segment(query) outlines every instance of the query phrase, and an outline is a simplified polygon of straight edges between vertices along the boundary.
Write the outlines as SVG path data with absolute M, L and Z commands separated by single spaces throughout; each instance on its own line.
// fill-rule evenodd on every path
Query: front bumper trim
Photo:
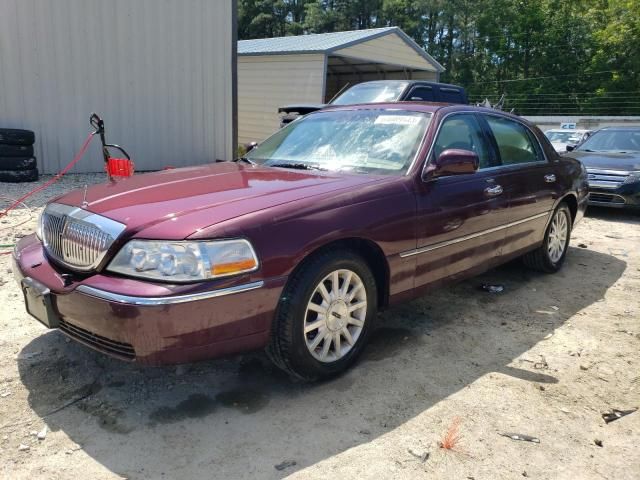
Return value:
M 257 281 L 251 283 L 220 289 L 190 294 L 161 297 L 144 297 L 123 295 L 107 291 L 84 285 L 79 285 L 76 291 L 89 296 L 116 303 L 142 306 L 153 306 L 177 304 L 190 302 L 224 296 L 254 290 L 264 286 L 264 281 Z

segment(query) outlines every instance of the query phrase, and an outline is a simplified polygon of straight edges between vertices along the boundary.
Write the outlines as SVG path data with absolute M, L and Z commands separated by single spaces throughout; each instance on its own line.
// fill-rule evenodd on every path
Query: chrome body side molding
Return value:
M 400 257 L 404 258 L 428 252 L 448 246 L 458 243 L 476 238 L 481 236 L 499 231 L 507 228 L 550 215 L 551 212 L 544 212 L 523 219 L 496 227 L 460 237 L 411 250 L 400 253 Z

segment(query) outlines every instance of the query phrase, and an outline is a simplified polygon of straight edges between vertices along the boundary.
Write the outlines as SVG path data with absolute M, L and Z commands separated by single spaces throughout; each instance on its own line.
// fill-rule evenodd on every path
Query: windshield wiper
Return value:
M 244 156 L 242 156 L 235 159 L 234 162 L 243 162 L 247 163 L 251 165 L 255 165 L 256 163 Z
M 279 162 L 277 163 L 268 164 L 267 166 L 274 167 L 287 168 L 305 170 L 322 170 L 326 171 L 328 169 L 321 168 L 321 167 L 305 163 L 297 162 L 299 163 L 293 162 Z

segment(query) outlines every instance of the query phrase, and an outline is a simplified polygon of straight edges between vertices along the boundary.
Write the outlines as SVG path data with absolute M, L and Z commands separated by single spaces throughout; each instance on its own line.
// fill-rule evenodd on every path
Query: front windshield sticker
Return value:
M 389 115 L 379 115 L 374 122 L 376 124 L 401 125 L 416 125 L 421 122 L 421 117 L 417 116 L 411 116 Z

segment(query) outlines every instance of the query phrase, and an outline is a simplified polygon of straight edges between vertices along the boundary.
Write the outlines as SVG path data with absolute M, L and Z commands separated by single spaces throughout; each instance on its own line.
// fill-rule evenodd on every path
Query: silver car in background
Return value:
M 544 132 L 545 135 L 550 141 L 555 150 L 560 154 L 567 152 L 567 144 L 575 147 L 585 141 L 589 137 L 592 132 L 591 130 L 579 129 L 568 129 L 551 129 Z

